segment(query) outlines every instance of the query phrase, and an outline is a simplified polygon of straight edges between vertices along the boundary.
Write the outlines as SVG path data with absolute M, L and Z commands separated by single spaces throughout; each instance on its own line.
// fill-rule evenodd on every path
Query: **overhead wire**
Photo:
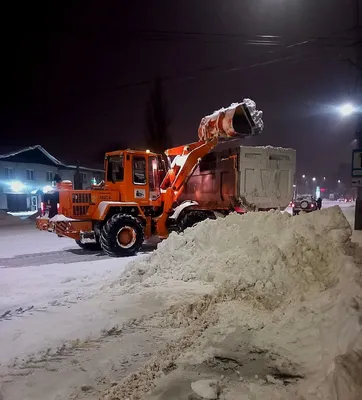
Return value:
M 222 74 L 248 70 L 254 68 L 290 61 L 295 63 L 317 58 L 320 54 L 316 55 L 316 54 L 309 53 L 302 55 L 288 55 L 276 57 L 268 60 L 258 61 L 244 65 L 239 65 L 227 67 L 224 65 L 210 65 L 199 68 L 193 71 L 187 71 L 177 74 L 160 76 L 160 79 L 165 82 L 176 81 L 186 81 L 198 78 L 202 73 L 215 73 Z M 294 48 L 305 47 L 309 44 L 317 42 L 338 35 L 342 35 L 353 31 L 357 28 L 350 28 L 334 32 L 328 35 L 318 36 L 309 38 L 284 45 L 280 45 L 276 48 L 271 49 L 263 53 L 263 56 L 267 56 L 273 54 L 277 54 Z M 103 91 L 119 90 L 148 85 L 154 82 L 154 78 L 150 78 L 128 83 L 120 84 L 107 88 L 100 89 Z M 207 33 L 202 32 L 198 32 L 199 35 L 228 36 L 239 36 L 239 34 Z M 174 34 L 179 34 L 179 31 L 159 31 L 155 30 L 154 32 L 167 32 Z M 189 32 L 185 31 L 180 33 L 194 36 L 195 32 Z M 280 37 L 276 35 L 258 35 L 256 36 L 271 37 Z M 153 32 L 152 30 L 140 30 L 140 32 Z
M 223 66 L 215 65 L 204 67 L 192 72 L 186 72 L 182 74 L 166 76 L 160 77 L 164 81 L 169 81 L 177 79 L 186 80 L 196 79 L 198 74 L 204 72 L 211 72 L 221 68 L 223 68 L 219 73 L 227 73 L 241 71 L 285 61 L 303 61 L 315 58 L 318 56 L 309 54 L 302 56 L 286 56 L 264 61 L 252 63 L 247 65 L 224 68 Z M 280 51 L 302 46 L 335 36 L 355 31 L 356 27 L 334 32 L 328 35 L 313 37 L 286 45 L 281 49 L 272 49 L 263 54 L 272 54 Z M 118 90 L 134 86 L 140 86 L 152 83 L 155 79 L 149 79 L 122 85 L 116 85 L 114 89 Z M 189 34 L 195 34 L 195 32 L 182 32 Z M 166 31 L 168 32 L 181 33 L 178 31 Z M 225 34 L 220 34 L 212 33 L 212 35 L 223 35 Z M 204 35 L 209 33 L 197 33 Z M 154 31 L 157 32 L 165 32 L 163 31 Z

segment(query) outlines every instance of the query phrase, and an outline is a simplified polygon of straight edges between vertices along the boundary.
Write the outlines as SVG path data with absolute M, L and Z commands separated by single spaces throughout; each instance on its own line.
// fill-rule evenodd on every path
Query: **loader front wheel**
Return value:
M 210 218 L 210 217 L 207 212 L 201 211 L 190 211 L 186 213 L 186 214 L 181 220 L 179 226 L 180 231 L 182 232 L 186 229 L 192 227 L 198 223 Z
M 144 234 L 142 225 L 137 219 L 132 216 L 125 214 L 116 214 L 109 219 L 104 226 L 101 233 L 100 242 L 103 251 L 108 255 L 114 257 L 131 256 L 138 252 L 142 246 L 144 239 Z

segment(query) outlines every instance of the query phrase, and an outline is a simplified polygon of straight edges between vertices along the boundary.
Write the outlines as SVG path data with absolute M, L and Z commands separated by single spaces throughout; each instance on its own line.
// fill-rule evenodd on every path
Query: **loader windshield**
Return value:
M 123 181 L 124 177 L 124 171 L 123 154 L 119 154 L 121 155 L 112 156 L 108 158 L 107 180 L 112 182 Z

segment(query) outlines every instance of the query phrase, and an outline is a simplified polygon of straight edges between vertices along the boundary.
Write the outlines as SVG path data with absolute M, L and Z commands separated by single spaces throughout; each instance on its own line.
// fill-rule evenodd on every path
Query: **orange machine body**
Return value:
M 45 199 L 45 207 L 54 208 L 50 203 L 56 198 L 58 205 L 56 215 L 51 215 L 46 209 L 36 223 L 38 228 L 54 232 L 60 236 L 66 236 L 79 241 L 88 239 L 97 240 L 103 235 L 104 247 L 113 248 L 116 242 L 126 249 L 136 241 L 135 234 L 148 238 L 153 234 L 165 239 L 170 232 L 169 219 L 187 181 L 203 157 L 211 151 L 221 139 L 231 139 L 239 136 L 248 136 L 258 133 L 263 127 L 255 118 L 255 104 L 247 99 L 242 103 L 235 103 L 226 109 L 222 109 L 202 119 L 198 131 L 199 141 L 170 149 L 165 151 L 166 157 L 149 151 L 121 150 L 106 153 L 104 162 L 105 178 L 99 185 L 94 185 L 86 190 L 74 190 L 70 181 L 64 181 L 58 184 L 53 194 L 53 198 Z M 119 231 L 114 231 L 114 224 L 121 224 Z M 109 236 L 115 233 L 119 236 L 114 240 Z M 123 222 L 118 222 L 117 216 L 123 217 Z M 124 241 L 126 236 L 129 243 Z M 261 120 L 259 113 L 257 117 Z

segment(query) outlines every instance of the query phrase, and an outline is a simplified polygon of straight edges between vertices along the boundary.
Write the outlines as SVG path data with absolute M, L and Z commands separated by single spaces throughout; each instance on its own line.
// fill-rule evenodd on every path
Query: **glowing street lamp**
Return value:
M 315 176 L 314 178 L 313 176 L 312 181 L 315 182 L 316 180 Z
M 341 183 L 341 180 L 336 181 L 339 183 Z
M 339 111 L 342 116 L 345 117 L 349 116 L 356 112 L 356 109 L 354 105 L 350 103 L 345 103 L 339 107 Z
M 305 173 L 304 175 L 303 173 L 302 178 L 305 179 L 306 177 Z

